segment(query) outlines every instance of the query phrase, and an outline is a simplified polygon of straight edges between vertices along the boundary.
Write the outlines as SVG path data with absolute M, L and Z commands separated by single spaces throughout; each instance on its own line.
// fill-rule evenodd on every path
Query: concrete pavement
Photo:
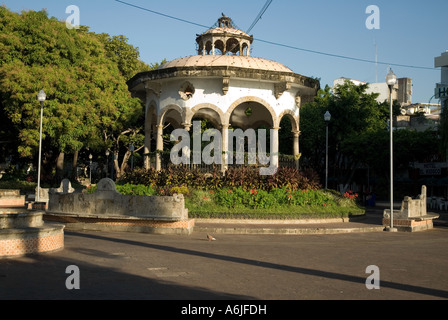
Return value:
M 402 232 L 394 233 L 381 231 L 369 232 L 350 232 L 334 234 L 230 234 L 226 232 L 214 234 L 216 241 L 207 241 L 206 234 L 210 229 L 197 229 L 190 235 L 162 235 L 110 232 L 65 232 L 65 249 L 56 252 L 39 255 L 0 260 L 0 299 L 67 299 L 112 300 L 116 299 L 181 300 L 306 300 L 321 299 L 325 300 L 356 299 L 374 300 L 393 299 L 417 300 L 448 299 L 448 276 L 446 272 L 448 263 L 448 227 L 440 225 L 431 230 L 413 233 Z M 369 266 L 377 266 L 379 271 L 379 289 L 367 289 L 366 282 L 371 273 L 366 271 Z M 70 266 L 76 266 L 79 271 L 79 289 L 68 289 L 67 285 L 75 274 L 66 269 Z

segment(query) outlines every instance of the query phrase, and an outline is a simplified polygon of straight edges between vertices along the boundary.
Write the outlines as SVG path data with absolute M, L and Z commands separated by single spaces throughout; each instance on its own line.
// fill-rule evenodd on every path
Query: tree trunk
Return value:
M 111 178 L 113 179 L 119 179 L 121 177 L 122 173 L 120 172 L 120 168 L 118 160 L 118 153 L 117 153 L 115 154 L 114 155 L 114 159 L 113 163 L 115 175 L 116 176 Z
M 128 162 L 130 158 L 132 152 L 126 151 L 125 156 L 124 154 L 123 160 L 121 164 L 120 169 L 121 170 L 117 171 L 117 178 L 121 177 L 124 173 L 126 169 L 128 166 Z
M 64 170 L 64 160 L 65 154 L 62 152 L 60 152 L 57 159 L 56 164 L 56 174 L 58 184 L 63 178 Z
M 73 155 L 72 170 L 72 179 L 75 180 L 77 179 L 77 164 L 79 153 L 79 151 L 75 151 Z

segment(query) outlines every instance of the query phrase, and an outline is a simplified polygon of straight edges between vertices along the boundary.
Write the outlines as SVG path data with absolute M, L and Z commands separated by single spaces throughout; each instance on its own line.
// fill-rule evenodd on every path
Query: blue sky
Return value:
M 296 0 L 273 0 L 262 17 L 250 32 L 254 38 L 303 49 L 326 53 L 319 54 L 266 43 L 254 40 L 252 56 L 274 60 L 284 64 L 297 73 L 320 78 L 322 88 L 327 84 L 332 85 L 334 79 L 343 76 L 367 82 L 383 82 L 389 65 L 363 62 L 326 55 L 331 54 L 367 60 L 374 62 L 376 49 L 379 62 L 429 68 L 425 69 L 391 65 L 397 77 L 413 78 L 413 102 L 428 102 L 434 93 L 435 84 L 440 81 L 440 68 L 434 69 L 434 57 L 448 50 L 448 25 L 446 16 L 448 1 L 444 0 L 417 1 L 413 0 L 337 0 L 306 1 Z M 80 24 L 88 26 L 92 32 L 126 36 L 131 44 L 139 48 L 141 59 L 148 64 L 196 54 L 195 36 L 205 31 L 203 27 L 183 22 L 152 13 L 112 0 L 0 0 L 0 2 L 13 11 L 46 9 L 50 15 L 65 21 L 70 14 L 65 12 L 68 5 L 77 5 L 80 11 Z M 235 24 L 244 31 L 248 30 L 267 0 L 232 0 L 222 1 L 200 0 L 158 0 L 122 0 L 128 3 L 202 25 L 212 26 L 223 13 L 232 18 Z M 370 15 L 365 13 L 368 5 L 376 5 L 379 9 L 379 29 L 368 29 L 365 24 Z

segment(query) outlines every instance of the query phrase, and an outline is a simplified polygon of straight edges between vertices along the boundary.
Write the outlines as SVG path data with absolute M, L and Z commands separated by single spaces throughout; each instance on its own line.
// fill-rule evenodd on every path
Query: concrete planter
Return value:
M 48 210 L 46 216 L 46 220 L 60 221 L 67 224 L 67 228 L 98 229 L 98 227 L 120 231 L 136 231 L 156 233 L 171 233 L 175 232 L 190 233 L 194 225 L 194 220 L 188 220 L 188 210 L 185 206 L 183 194 L 168 196 L 136 196 L 124 195 L 118 192 L 112 179 L 104 178 L 98 184 L 95 193 L 50 193 Z
M 59 250 L 64 247 L 64 224 L 47 223 L 43 221 L 44 211 L 29 211 L 25 209 L 5 209 L 0 211 L 0 258 L 9 257 L 48 252 Z

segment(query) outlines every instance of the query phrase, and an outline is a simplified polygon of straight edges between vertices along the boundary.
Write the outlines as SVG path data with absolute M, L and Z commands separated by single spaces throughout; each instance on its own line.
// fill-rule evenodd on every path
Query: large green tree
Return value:
M 337 176 L 340 184 L 347 185 L 351 182 L 356 169 L 360 164 L 384 168 L 384 159 L 389 159 L 384 153 L 388 152 L 388 132 L 389 102 L 377 103 L 378 93 L 366 93 L 368 84 L 358 86 L 346 80 L 344 84 L 336 86 L 333 91 L 327 86 L 319 91 L 314 101 L 305 105 L 301 110 L 301 148 L 304 164 L 310 165 L 318 172 L 325 173 L 325 150 L 326 124 L 324 120 L 325 111 L 329 111 L 332 117 L 328 125 L 329 135 L 329 165 L 332 175 Z M 399 114 L 399 106 L 394 103 L 394 114 Z
M 42 89 L 47 93 L 47 99 L 44 106 L 43 128 L 44 160 L 49 171 L 56 163 L 57 158 L 60 165 L 65 153 L 77 154 L 83 148 L 100 151 L 111 147 L 116 154 L 120 149 L 120 137 L 125 133 L 138 131 L 139 124 L 143 111 L 141 103 L 137 98 L 132 98 L 125 82 L 135 73 L 149 68 L 139 58 L 138 49 L 127 43 L 127 39 L 122 36 L 112 37 L 106 34 L 97 34 L 90 32 L 86 26 L 76 29 L 67 29 L 64 23 L 49 17 L 45 11 L 25 11 L 20 14 L 14 13 L 4 7 L 0 7 L 0 94 L 2 125 L 2 134 L 5 138 L 0 140 L 13 141 L 19 157 L 29 159 L 35 158 L 39 142 L 40 105 L 37 101 L 37 93 Z

